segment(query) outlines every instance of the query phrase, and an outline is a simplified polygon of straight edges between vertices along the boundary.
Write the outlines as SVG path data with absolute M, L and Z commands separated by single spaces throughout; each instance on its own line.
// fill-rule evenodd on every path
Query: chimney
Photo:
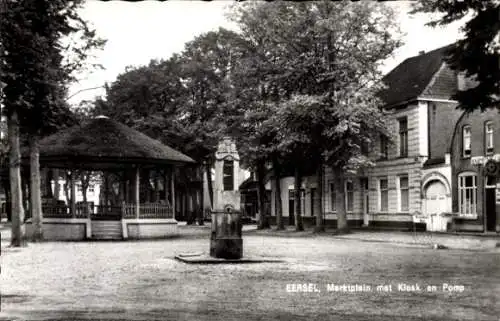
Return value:
M 422 55 L 426 53 L 424 52 L 426 51 L 422 50 L 420 52 L 419 50 L 419 55 Z

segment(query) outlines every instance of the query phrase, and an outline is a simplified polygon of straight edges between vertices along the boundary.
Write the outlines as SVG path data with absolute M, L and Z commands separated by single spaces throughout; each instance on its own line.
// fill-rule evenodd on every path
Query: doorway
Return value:
M 486 225 L 486 230 L 489 231 L 495 231 L 496 229 L 496 216 L 495 189 L 491 188 L 486 188 L 485 191 L 485 203 Z
M 448 202 L 446 194 L 446 188 L 444 184 L 437 180 L 435 180 L 428 183 L 425 190 L 425 213 L 428 217 L 431 214 L 439 214 L 448 211 Z
M 485 203 L 484 209 L 486 224 L 486 231 L 491 232 L 495 232 L 497 223 L 496 212 L 496 191 L 496 177 L 486 176 L 485 192 Z

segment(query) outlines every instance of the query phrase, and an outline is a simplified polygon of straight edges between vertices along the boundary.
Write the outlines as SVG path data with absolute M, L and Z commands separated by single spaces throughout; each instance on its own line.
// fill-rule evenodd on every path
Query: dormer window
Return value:
M 487 155 L 492 154 L 494 150 L 494 130 L 493 123 L 489 121 L 485 123 L 485 150 Z
M 462 149 L 463 153 L 462 152 L 463 157 L 470 157 L 471 155 L 471 128 L 468 124 L 467 126 L 464 126 L 462 132 L 462 139 L 463 145 Z

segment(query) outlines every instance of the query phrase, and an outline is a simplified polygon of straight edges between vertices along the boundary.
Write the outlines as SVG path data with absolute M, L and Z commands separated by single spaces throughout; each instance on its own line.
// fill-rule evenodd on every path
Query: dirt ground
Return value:
M 496 249 L 476 251 L 466 250 L 438 250 L 402 244 L 364 242 L 353 239 L 341 239 L 328 236 L 283 236 L 259 235 L 250 231 L 244 233 L 244 251 L 246 256 L 264 256 L 284 259 L 282 263 L 229 264 L 217 265 L 190 265 L 172 259 L 178 253 L 209 251 L 208 228 L 181 227 L 181 236 L 166 240 L 111 242 L 51 242 L 32 244 L 22 249 L 5 248 L 7 234 L 2 230 L 1 277 L 1 305 L 0 320 L 270 320 L 441 320 L 500 320 L 500 252 Z M 427 291 L 427 285 L 436 285 L 435 291 Z M 352 293 L 345 285 L 359 288 Z M 305 289 L 321 292 L 292 292 Z M 403 289 L 402 284 L 406 284 L 409 291 Z M 316 285 L 303 287 L 303 283 Z

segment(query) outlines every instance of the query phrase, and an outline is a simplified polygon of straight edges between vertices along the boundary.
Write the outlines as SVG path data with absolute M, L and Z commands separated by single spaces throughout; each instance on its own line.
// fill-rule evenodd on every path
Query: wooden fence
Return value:
M 159 218 L 157 219 L 173 218 L 173 214 L 170 206 L 169 205 L 154 203 L 144 203 L 139 205 L 139 219 L 150 219 Z M 128 203 L 123 205 L 122 209 L 123 217 L 126 218 L 136 218 L 136 208 L 135 204 Z
M 92 203 L 79 203 L 75 205 L 76 212 L 74 216 L 72 215 L 70 206 L 68 206 L 62 202 L 60 203 L 50 203 L 42 204 L 42 212 L 44 217 L 51 218 L 86 218 L 92 215 L 98 215 L 111 213 L 111 212 L 120 214 L 120 208 L 118 207 L 113 211 L 107 207 L 95 205 Z
M 49 218 L 69 218 L 73 217 L 80 218 L 86 218 L 90 216 L 94 218 L 113 216 L 127 218 L 136 218 L 136 209 L 135 204 L 124 204 L 121 206 L 95 205 L 91 203 L 84 203 L 76 204 L 76 211 L 75 216 L 72 215 L 70 207 L 61 203 L 43 204 L 42 207 L 43 216 Z M 170 206 L 168 205 L 155 203 L 145 203 L 139 205 L 139 219 L 156 219 L 173 218 L 173 214 Z
M 69 207 L 64 204 L 42 204 L 42 209 L 43 217 L 52 218 L 71 218 L 72 216 Z

